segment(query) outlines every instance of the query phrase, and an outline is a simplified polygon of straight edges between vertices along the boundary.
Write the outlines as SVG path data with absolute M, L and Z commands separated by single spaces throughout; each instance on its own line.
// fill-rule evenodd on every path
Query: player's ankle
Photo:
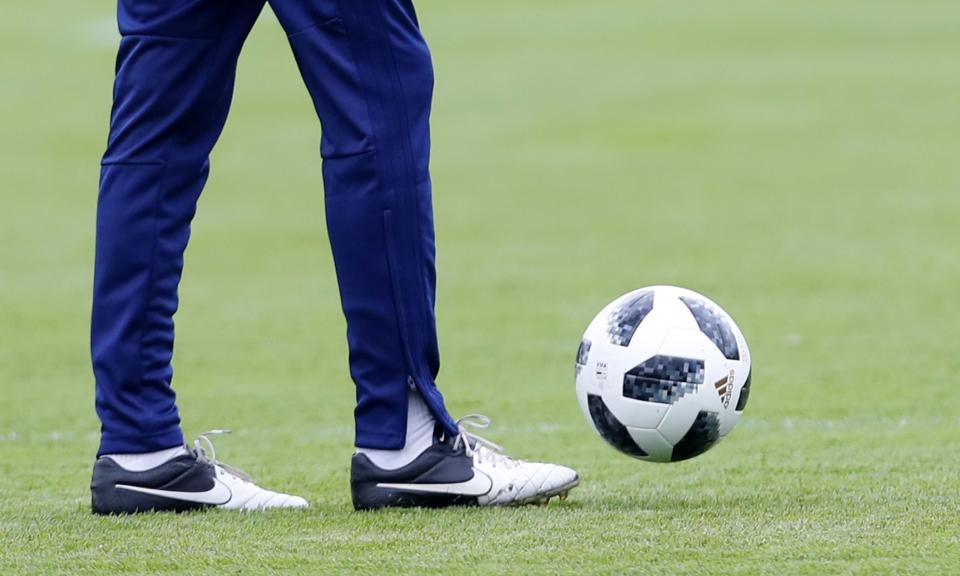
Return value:
M 140 472 L 153 469 L 162 465 L 177 457 L 188 454 L 187 449 L 183 446 L 178 446 L 163 450 L 145 453 L 140 453 L 104 454 L 103 457 L 109 458 L 121 467 L 128 471 L 135 472 Z
M 417 391 L 410 390 L 408 397 L 407 426 L 405 443 L 402 449 L 392 450 L 385 450 L 365 448 L 358 448 L 357 453 L 366 455 L 375 466 L 387 470 L 392 470 L 404 467 L 415 459 L 434 443 L 436 420 Z

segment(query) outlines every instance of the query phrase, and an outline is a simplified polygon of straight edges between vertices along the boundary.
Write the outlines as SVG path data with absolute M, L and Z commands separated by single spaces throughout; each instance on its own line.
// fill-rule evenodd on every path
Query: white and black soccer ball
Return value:
M 730 316 L 710 299 L 690 290 L 666 285 L 639 289 L 618 298 L 599 313 L 586 330 L 577 355 L 576 368 L 576 389 L 579 402 L 587 419 L 602 438 L 619 451 L 646 461 L 669 462 L 689 459 L 704 453 L 733 429 L 746 405 L 750 392 L 751 356 L 743 334 Z

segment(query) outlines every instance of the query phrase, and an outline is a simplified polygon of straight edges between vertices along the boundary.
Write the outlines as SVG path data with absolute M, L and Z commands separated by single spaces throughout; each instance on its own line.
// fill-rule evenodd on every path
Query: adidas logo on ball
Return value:
M 714 385 L 723 403 L 725 409 L 729 407 L 729 406 L 732 395 L 733 387 L 728 385 L 728 383 L 734 381 L 735 372 L 731 370 L 730 374 L 715 383 Z

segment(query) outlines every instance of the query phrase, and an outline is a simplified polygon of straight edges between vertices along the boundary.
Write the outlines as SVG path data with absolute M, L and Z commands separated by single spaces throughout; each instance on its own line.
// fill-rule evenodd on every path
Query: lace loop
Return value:
M 456 422 L 458 429 L 458 433 L 453 446 L 455 450 L 462 445 L 467 456 L 473 457 L 477 463 L 489 462 L 491 466 L 495 467 L 499 465 L 511 468 L 517 465 L 518 461 L 503 455 L 504 448 L 498 444 L 484 438 L 467 430 L 468 427 L 476 429 L 486 429 L 490 427 L 491 419 L 483 414 L 470 414 L 459 418 Z
M 249 482 L 253 482 L 250 475 L 237 468 L 217 460 L 216 455 L 215 448 L 210 436 L 227 435 L 233 432 L 228 429 L 213 429 L 208 431 L 201 433 L 194 442 L 194 453 L 198 459 L 211 464 L 212 466 L 221 468 L 228 473 L 240 479 Z

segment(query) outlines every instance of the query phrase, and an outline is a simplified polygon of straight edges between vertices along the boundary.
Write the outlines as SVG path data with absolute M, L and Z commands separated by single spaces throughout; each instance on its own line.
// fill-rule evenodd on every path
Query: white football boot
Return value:
M 309 503 L 303 498 L 264 489 L 256 485 L 246 474 L 217 460 L 213 446 L 208 436 L 227 432 L 222 430 L 215 430 L 201 435 L 195 442 L 193 450 L 184 450 L 182 454 L 154 468 L 141 471 L 128 470 L 108 456 L 100 457 L 95 463 L 91 485 L 92 509 L 95 514 L 128 514 L 152 511 L 184 511 L 215 507 L 227 509 L 251 511 L 284 508 L 307 508 Z
M 386 470 L 375 466 L 365 454 L 354 454 L 351 468 L 351 487 L 354 505 L 357 510 L 391 507 L 442 507 L 458 505 L 507 506 L 548 503 L 553 496 L 563 500 L 580 482 L 576 471 L 563 466 L 518 460 L 506 456 L 500 446 L 467 431 L 466 427 L 487 428 L 490 422 L 486 416 L 470 415 L 457 420 L 459 432 L 455 438 L 437 437 L 435 442 L 408 465 L 395 470 Z

